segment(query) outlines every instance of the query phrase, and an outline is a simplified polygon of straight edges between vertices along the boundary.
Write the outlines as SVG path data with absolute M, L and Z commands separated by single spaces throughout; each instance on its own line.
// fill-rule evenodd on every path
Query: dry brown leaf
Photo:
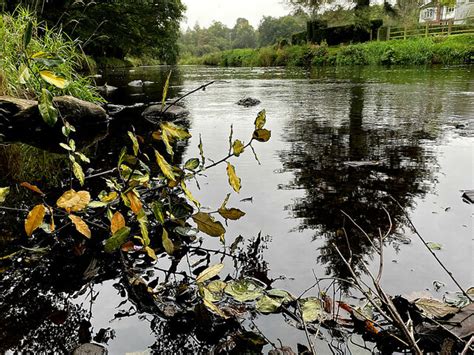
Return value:
M 45 206 L 42 204 L 36 206 L 29 212 L 27 217 L 25 221 L 25 229 L 26 235 L 30 237 L 33 233 L 43 222 L 46 210 Z
M 123 215 L 119 212 L 114 212 L 116 213 L 112 216 L 111 223 L 111 230 L 112 234 L 115 234 L 117 231 L 126 226 L 126 223 Z
M 45 195 L 44 194 L 38 187 L 27 182 L 23 182 L 19 185 L 26 188 L 41 195 Z
M 130 207 L 133 212 L 137 215 L 138 215 L 142 208 L 142 203 L 138 197 L 133 191 L 129 191 L 126 195 L 128 199 L 130 202 Z
M 66 210 L 68 213 L 73 212 L 77 212 L 82 210 L 87 207 L 90 201 L 90 196 L 89 192 L 85 191 L 81 191 L 77 192 L 72 189 L 65 192 L 57 201 L 57 206 Z
M 89 228 L 85 222 L 79 217 L 74 215 L 69 215 L 70 220 L 72 221 L 75 226 L 76 230 L 83 235 L 88 238 L 91 238 L 91 232 Z

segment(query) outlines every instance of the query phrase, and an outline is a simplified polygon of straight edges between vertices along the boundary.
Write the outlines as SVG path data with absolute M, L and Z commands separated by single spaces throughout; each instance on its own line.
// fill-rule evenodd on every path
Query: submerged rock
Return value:
M 142 80 L 134 80 L 130 82 L 129 81 L 128 86 L 135 87 L 142 87 L 144 83 L 143 82 Z
M 106 84 L 105 85 L 97 87 L 99 91 L 100 92 L 106 95 L 111 93 L 117 90 L 118 89 L 117 87 Z
M 162 120 L 175 120 L 186 117 L 189 113 L 189 111 L 183 107 L 176 105 L 166 105 L 163 111 L 161 105 L 155 104 L 157 105 L 152 105 L 148 107 L 143 111 L 142 116 L 147 120 L 153 123 L 158 122 Z
M 241 99 L 237 102 L 237 105 L 240 105 L 246 107 L 250 107 L 258 105 L 262 102 L 261 101 L 257 99 L 249 97 Z

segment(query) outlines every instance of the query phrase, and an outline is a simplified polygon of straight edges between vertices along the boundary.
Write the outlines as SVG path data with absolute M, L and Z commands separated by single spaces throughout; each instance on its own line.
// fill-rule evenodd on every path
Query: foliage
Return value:
M 258 28 L 259 46 L 262 47 L 272 45 L 279 42 L 284 39 L 289 40 L 293 34 L 305 30 L 306 26 L 306 18 L 302 16 L 295 16 L 290 15 L 277 18 L 269 16 L 264 16 L 261 21 Z

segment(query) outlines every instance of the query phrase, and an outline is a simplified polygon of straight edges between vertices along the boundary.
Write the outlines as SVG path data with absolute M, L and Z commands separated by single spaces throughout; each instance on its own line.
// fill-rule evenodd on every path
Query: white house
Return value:
M 458 24 L 474 23 L 474 0 L 457 0 L 454 7 L 441 6 L 438 0 L 422 0 L 422 3 L 420 7 L 419 20 L 420 23 L 429 23 L 444 24 L 450 22 Z

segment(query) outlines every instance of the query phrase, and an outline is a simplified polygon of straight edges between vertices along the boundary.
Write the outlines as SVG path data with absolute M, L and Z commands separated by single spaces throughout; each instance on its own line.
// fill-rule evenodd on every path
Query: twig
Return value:
M 300 314 L 300 320 L 303 325 L 303 326 L 308 343 L 309 346 L 312 354 L 315 355 L 316 355 L 315 349 L 310 337 L 306 323 L 306 322 L 303 317 L 303 313 L 300 306 L 299 302 L 296 302 L 297 307 L 298 311 Z
M 474 342 L 474 336 L 471 336 L 471 337 L 469 341 L 464 348 L 461 354 L 462 355 L 467 355 L 469 350 L 470 350 L 471 346 Z
M 186 97 L 200 90 L 205 90 L 206 87 L 215 83 L 215 81 L 211 81 L 206 84 L 202 85 L 199 87 L 185 94 L 169 104 L 166 107 L 163 111 L 163 113 L 167 112 L 169 108 L 170 108 L 175 105 L 180 101 Z

